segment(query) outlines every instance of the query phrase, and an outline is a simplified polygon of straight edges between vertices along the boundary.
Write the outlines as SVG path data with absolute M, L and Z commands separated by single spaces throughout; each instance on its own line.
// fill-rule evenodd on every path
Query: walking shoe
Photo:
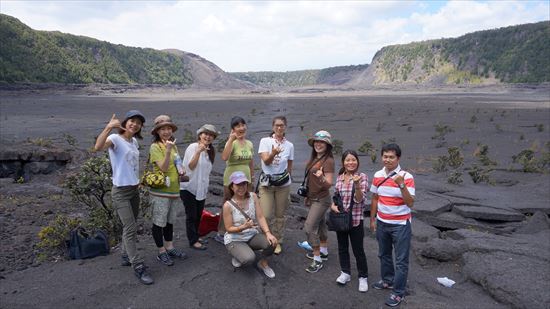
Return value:
M 278 255 L 282 252 L 282 248 L 280 244 L 277 244 L 277 245 L 274 251 L 274 254 Z
M 223 245 L 224 245 L 224 236 L 219 234 L 217 234 L 214 236 L 214 240 Z
M 320 256 L 323 261 L 327 261 L 328 259 L 328 254 L 326 254 L 320 253 Z M 310 259 L 314 259 L 314 255 L 313 252 L 308 252 L 307 254 L 306 252 L 306 257 Z
M 242 266 L 242 262 L 241 264 L 237 259 L 233 258 L 232 258 L 231 262 L 233 266 L 233 267 L 238 268 Z
M 164 264 L 164 265 L 171 266 L 175 263 L 173 261 L 170 257 L 167 252 L 164 252 L 157 255 L 157 260 Z
M 385 304 L 391 307 L 394 307 L 400 304 L 404 299 L 404 297 L 400 296 L 398 296 L 392 293 L 386 301 Z
M 176 257 L 181 259 L 185 259 L 187 258 L 187 254 L 184 252 L 175 248 L 173 248 L 166 251 L 170 257 Z
M 380 280 L 372 285 L 373 288 L 378 290 L 387 289 L 393 289 L 393 288 L 392 284 L 389 284 L 387 283 L 382 280 Z
M 265 275 L 269 278 L 275 278 L 275 274 L 273 270 L 273 269 L 268 266 L 265 266 L 265 267 L 261 265 L 260 260 L 257 264 L 257 267 L 261 270 L 262 270 Z
M 324 263 L 313 260 L 311 264 L 306 268 L 306 271 L 310 273 L 315 273 L 319 271 L 323 266 L 323 264 Z
M 297 242 L 297 245 L 301 248 L 307 251 L 311 251 L 313 250 L 312 248 L 307 241 L 302 241 L 304 242 Z
M 150 274 L 147 271 L 147 267 L 142 263 L 140 263 L 134 266 L 134 272 L 136 276 L 140 281 L 142 283 L 146 285 L 150 285 L 150 284 L 154 283 L 154 281 Z
M 358 287 L 359 292 L 367 292 L 368 290 L 368 281 L 367 277 L 360 277 L 359 280 L 359 289 Z
M 351 276 L 348 274 L 344 272 L 341 272 L 341 273 L 337 279 L 336 280 L 337 283 L 341 285 L 345 285 L 347 282 L 351 281 Z
M 124 254 L 121 257 L 121 266 L 131 266 L 131 263 L 129 259 L 128 255 Z

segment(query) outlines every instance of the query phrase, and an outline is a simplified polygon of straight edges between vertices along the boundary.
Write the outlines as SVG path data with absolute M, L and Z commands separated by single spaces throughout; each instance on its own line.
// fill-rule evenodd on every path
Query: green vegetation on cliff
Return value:
M 373 69 L 375 84 L 392 83 L 425 83 L 429 82 L 458 84 L 469 83 L 482 83 L 484 79 L 494 77 L 502 82 L 515 83 L 533 83 L 550 82 L 550 26 L 548 22 L 541 22 L 532 24 L 527 24 L 471 33 L 457 38 L 425 41 L 401 45 L 393 45 L 382 48 L 375 56 L 371 65 Z
M 192 78 L 188 71 L 182 58 L 165 52 L 152 49 L 128 47 L 86 37 L 47 31 L 37 31 L 30 28 L 15 18 L 0 13 L 0 82 L 28 82 L 79 83 L 163 84 L 188 85 L 192 84 Z
M 318 70 L 305 70 L 282 72 L 262 71 L 264 72 L 241 72 L 229 73 L 234 77 L 238 79 L 250 82 L 254 84 L 266 87 L 296 87 L 311 86 L 321 84 L 328 84 L 335 85 L 342 84 L 348 81 L 353 77 L 368 67 L 368 65 L 356 65 L 332 67 Z

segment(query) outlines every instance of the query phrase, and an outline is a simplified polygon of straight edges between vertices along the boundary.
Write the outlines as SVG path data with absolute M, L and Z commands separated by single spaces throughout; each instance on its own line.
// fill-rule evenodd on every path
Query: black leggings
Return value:
M 160 248 L 164 246 L 164 240 L 165 241 L 172 241 L 173 237 L 173 224 L 167 223 L 165 227 L 163 228 L 154 224 L 153 225 L 152 229 L 152 233 L 155 243 L 158 248 Z

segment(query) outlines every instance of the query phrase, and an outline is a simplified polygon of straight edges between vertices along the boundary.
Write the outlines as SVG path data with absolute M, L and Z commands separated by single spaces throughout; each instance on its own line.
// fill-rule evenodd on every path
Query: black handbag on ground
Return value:
M 352 226 L 352 211 L 354 204 L 355 187 L 352 183 L 352 190 L 349 211 L 347 212 L 344 211 L 343 202 L 341 196 L 337 190 L 333 196 L 333 203 L 338 206 L 339 213 L 335 213 L 331 209 L 327 215 L 327 220 L 328 230 L 332 231 L 341 232 L 346 232 L 350 230 Z
M 71 259 L 81 259 L 92 258 L 101 255 L 108 255 L 110 250 L 108 238 L 106 234 L 101 230 L 96 230 L 93 236 L 82 227 L 77 227 L 70 232 L 70 239 L 68 243 L 69 251 L 69 255 Z

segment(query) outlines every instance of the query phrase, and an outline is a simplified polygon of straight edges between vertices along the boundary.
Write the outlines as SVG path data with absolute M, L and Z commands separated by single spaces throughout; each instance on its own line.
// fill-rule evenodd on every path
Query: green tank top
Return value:
M 246 176 L 249 182 L 251 182 L 251 178 L 250 163 L 253 158 L 254 153 L 252 141 L 246 140 L 243 146 L 236 139 L 233 143 L 232 151 L 229 158 L 226 162 L 226 168 L 224 172 L 224 186 L 228 186 L 230 182 L 229 177 L 233 172 L 238 171 L 242 171 Z

